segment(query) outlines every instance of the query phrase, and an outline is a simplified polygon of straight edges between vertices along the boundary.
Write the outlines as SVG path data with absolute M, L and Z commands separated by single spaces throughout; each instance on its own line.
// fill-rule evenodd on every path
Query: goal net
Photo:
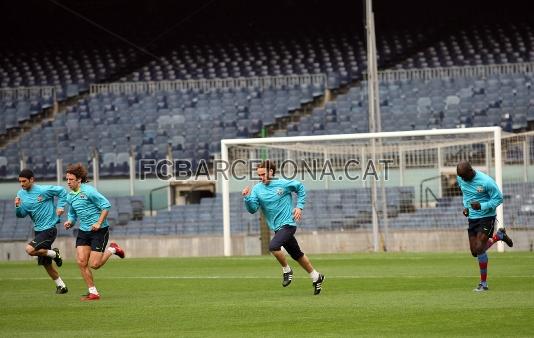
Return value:
M 531 161 L 534 153 L 533 136 L 529 134 L 502 135 L 500 127 L 473 128 L 313 136 L 222 140 L 220 177 L 222 185 L 225 255 L 231 255 L 231 232 L 258 231 L 258 217 L 245 214 L 240 191 L 244 186 L 258 184 L 255 167 L 263 158 L 275 161 L 278 168 L 276 177 L 300 180 L 306 187 L 307 199 L 300 231 L 332 232 L 362 231 L 371 233 L 369 248 L 376 251 L 386 250 L 395 238 L 394 233 L 410 229 L 439 230 L 465 230 L 467 223 L 462 213 L 462 195 L 456 184 L 456 165 L 463 160 L 469 160 L 474 168 L 490 174 L 504 193 L 506 201 L 497 210 L 498 225 L 526 226 L 533 223 L 534 205 L 530 208 L 534 194 L 529 178 L 533 175 Z M 510 203 L 511 199 L 522 203 Z M 510 212 L 504 212 L 505 208 L 510 208 Z

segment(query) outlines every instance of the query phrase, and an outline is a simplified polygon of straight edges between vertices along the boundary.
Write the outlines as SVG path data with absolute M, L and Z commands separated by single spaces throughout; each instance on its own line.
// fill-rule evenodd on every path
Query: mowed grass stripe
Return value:
M 497 254 L 492 252 L 490 256 L 489 277 L 490 292 L 479 294 L 472 291 L 478 281 L 478 265 L 468 253 L 310 255 L 317 268 L 327 276 L 322 294 L 314 297 L 310 278 L 292 261 L 296 279 L 286 288 L 281 287 L 281 271 L 273 257 L 205 258 L 113 259 L 102 269 L 94 272 L 96 284 L 102 295 L 101 301 L 90 303 L 79 302 L 80 295 L 87 290 L 74 262 L 68 260 L 60 270 L 70 289 L 67 295 L 54 295 L 54 283 L 46 277 L 44 270 L 33 262 L 14 262 L 0 263 L 0 324 L 3 336 L 35 336 L 37 331 L 41 335 L 59 337 L 85 336 L 150 337 L 162 336 L 197 337 L 345 337 L 362 336 L 417 337 L 440 336 L 529 337 L 534 331 L 534 270 L 531 253 L 514 253 Z

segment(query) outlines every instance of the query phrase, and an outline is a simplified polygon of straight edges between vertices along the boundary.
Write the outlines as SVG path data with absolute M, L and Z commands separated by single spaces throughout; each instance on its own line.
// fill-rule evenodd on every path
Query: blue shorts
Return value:
M 281 250 L 282 245 L 284 248 L 294 260 L 300 259 L 304 254 L 301 250 L 297 241 L 294 235 L 296 231 L 297 227 L 295 226 L 285 225 L 276 232 L 269 245 L 269 251 L 277 251 Z
M 109 227 L 105 227 L 100 229 L 96 231 L 87 231 L 79 230 L 78 235 L 76 241 L 76 247 L 81 246 L 91 246 L 91 251 L 104 252 L 105 248 L 106 248 L 109 237 Z
M 468 233 L 469 237 L 476 236 L 477 233 L 482 232 L 486 234 L 489 238 L 493 236 L 494 229 L 496 218 L 496 216 L 491 216 L 475 219 L 468 219 L 469 225 L 468 229 Z
M 52 244 L 55 240 L 57 235 L 57 231 L 56 226 L 42 231 L 35 231 L 35 238 L 31 242 L 27 243 L 32 246 L 35 250 L 44 249 L 50 250 L 52 248 Z M 52 258 L 45 256 L 38 256 L 38 265 L 50 265 L 52 262 Z

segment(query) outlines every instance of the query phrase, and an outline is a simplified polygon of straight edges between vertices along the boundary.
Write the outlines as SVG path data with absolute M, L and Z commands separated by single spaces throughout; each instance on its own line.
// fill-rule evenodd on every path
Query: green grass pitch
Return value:
M 287 288 L 281 287 L 281 270 L 273 257 L 121 259 L 115 257 L 102 269 L 93 273 L 102 299 L 96 302 L 79 302 L 80 294 L 87 292 L 74 261 L 67 259 L 60 271 L 70 290 L 68 294 L 56 296 L 54 283 L 47 278 L 44 270 L 33 262 L 0 262 L 0 335 L 4 337 L 32 336 L 65 337 L 105 336 L 142 337 L 166 336 L 195 337 L 326 337 L 381 336 L 402 337 L 455 336 L 534 337 L 534 253 L 489 253 L 489 293 L 472 292 L 478 281 L 478 266 L 475 259 L 467 253 L 394 253 L 339 255 L 310 255 L 312 262 L 326 277 L 322 294 L 314 297 L 310 279 L 295 262 L 291 263 L 295 273 L 293 283 Z

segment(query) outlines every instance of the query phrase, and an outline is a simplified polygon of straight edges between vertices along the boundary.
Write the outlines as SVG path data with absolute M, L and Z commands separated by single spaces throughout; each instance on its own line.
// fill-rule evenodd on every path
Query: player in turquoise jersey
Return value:
M 89 292 L 80 300 L 84 301 L 99 300 L 100 296 L 98 291 L 95 286 L 92 274 L 91 269 L 99 269 L 107 262 L 111 255 L 115 254 L 121 258 L 126 257 L 123 250 L 116 242 L 111 242 L 106 251 L 106 247 L 109 237 L 109 227 L 106 219 L 111 205 L 108 200 L 93 187 L 87 184 L 87 170 L 80 164 L 68 165 L 66 177 L 68 186 L 71 190 L 67 197 L 67 202 L 69 206 L 68 219 L 64 224 L 66 229 L 71 228 L 79 219 L 79 230 L 76 242 L 77 261 L 81 274 L 87 285 Z
M 295 260 L 310 274 L 315 296 L 321 292 L 324 276 L 315 270 L 307 257 L 302 251 L 294 235 L 297 228 L 297 222 L 301 220 L 306 197 L 305 188 L 301 182 L 294 180 L 279 179 L 273 178 L 276 171 L 276 164 L 271 161 L 267 160 L 259 164 L 257 168 L 257 173 L 260 178 L 261 183 L 255 185 L 252 189 L 248 186 L 243 189 L 242 193 L 247 211 L 254 214 L 260 208 L 267 221 L 269 228 L 276 233 L 270 242 L 269 249 L 281 265 L 283 272 L 282 286 L 286 287 L 292 282 L 293 273 L 281 248 L 283 247 L 290 255 Z M 293 208 L 292 193 L 297 195 L 297 207 Z
M 501 240 L 511 247 L 513 246 L 513 242 L 503 227 L 499 228 L 494 235 L 494 229 L 496 218 L 496 208 L 502 203 L 503 199 L 502 194 L 496 183 L 491 177 L 480 171 L 474 170 L 469 162 L 464 161 L 457 164 L 457 178 L 458 184 L 463 194 L 463 212 L 464 216 L 468 217 L 468 232 L 470 248 L 472 255 L 477 258 L 479 265 L 481 279 L 474 291 L 481 292 L 488 290 L 487 279 L 487 272 L 488 260 L 487 251 L 496 241 Z
M 60 277 L 58 272 L 52 263 L 53 259 L 59 268 L 62 264 L 62 260 L 59 249 L 56 248 L 52 249 L 52 245 L 57 235 L 57 231 L 56 224 L 60 222 L 60 217 L 64 211 L 64 206 L 66 202 L 66 192 L 63 187 L 50 185 L 39 185 L 35 184 L 35 178 L 33 173 L 30 169 L 25 169 L 20 172 L 18 179 L 22 189 L 18 191 L 15 201 L 16 216 L 20 218 L 30 216 L 34 224 L 35 237 L 26 247 L 26 251 L 29 255 L 38 257 L 38 264 L 43 266 L 56 285 L 56 294 L 63 294 L 67 293 L 68 289 Z M 54 201 L 55 196 L 58 198 L 57 209 L 55 208 Z

